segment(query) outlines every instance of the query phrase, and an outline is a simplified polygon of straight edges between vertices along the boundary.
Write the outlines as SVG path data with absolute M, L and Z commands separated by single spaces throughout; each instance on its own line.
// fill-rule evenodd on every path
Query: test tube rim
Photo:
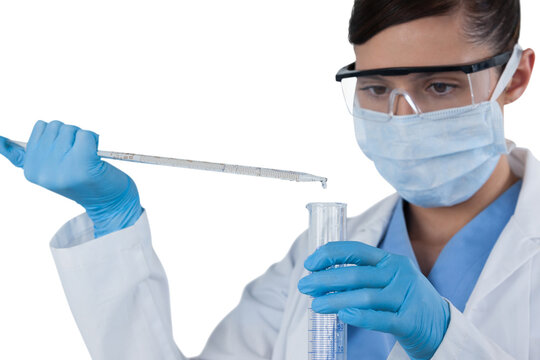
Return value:
M 324 207 L 328 208 L 332 207 L 341 208 L 346 208 L 347 206 L 347 204 L 346 203 L 334 202 L 311 202 L 306 205 L 306 208 L 309 209 L 316 207 Z

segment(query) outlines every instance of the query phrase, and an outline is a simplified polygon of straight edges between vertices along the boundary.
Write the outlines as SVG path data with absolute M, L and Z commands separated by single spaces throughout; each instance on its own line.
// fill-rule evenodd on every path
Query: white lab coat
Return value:
M 93 225 L 86 214 L 79 215 L 64 225 L 52 239 L 51 249 L 71 310 L 93 360 L 173 360 L 186 359 L 178 349 L 173 338 L 166 275 L 152 247 L 146 210 L 133 226 L 93 240 Z M 527 150 L 509 143 L 511 168 L 523 181 L 515 212 L 493 248 L 463 313 L 451 305 L 451 320 L 445 336 L 433 359 L 540 359 L 540 162 Z M 224 318 L 211 335 L 201 355 L 193 359 L 216 360 L 296 360 L 307 359 L 307 316 L 308 298 L 297 290 L 297 281 L 308 273 L 303 268 L 304 259 L 309 255 L 306 231 L 296 239 L 284 260 L 271 266 L 264 274 L 247 285 L 238 306 Z M 348 219 L 348 239 L 377 246 L 388 223 L 398 196 L 394 194 L 380 202 L 361 215 Z M 388 359 L 409 359 L 397 342 Z

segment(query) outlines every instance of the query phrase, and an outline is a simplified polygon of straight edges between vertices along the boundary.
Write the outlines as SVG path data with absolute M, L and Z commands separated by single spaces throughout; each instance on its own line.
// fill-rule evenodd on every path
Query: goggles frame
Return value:
M 485 60 L 471 64 L 461 65 L 435 66 L 407 67 L 402 67 L 386 68 L 366 70 L 355 70 L 355 62 L 352 63 L 341 68 L 335 76 L 337 82 L 341 82 L 342 79 L 354 77 L 379 75 L 380 76 L 400 76 L 415 73 L 427 73 L 450 72 L 460 71 L 469 74 L 481 71 L 498 66 L 507 64 L 513 52 L 512 51 L 508 51 Z

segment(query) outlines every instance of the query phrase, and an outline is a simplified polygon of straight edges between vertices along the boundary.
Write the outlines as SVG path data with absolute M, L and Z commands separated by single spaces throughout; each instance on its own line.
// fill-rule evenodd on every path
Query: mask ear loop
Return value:
M 394 117 L 394 106 L 397 96 L 402 96 L 407 102 L 411 108 L 417 115 L 421 113 L 421 111 L 419 107 L 415 104 L 411 96 L 404 90 L 397 88 L 391 91 L 390 95 L 388 113 L 390 117 Z
M 513 52 L 499 80 L 491 98 L 490 101 L 494 101 L 498 99 L 498 98 L 504 91 L 506 87 L 510 82 L 518 67 L 522 56 L 523 51 L 520 45 L 516 44 L 514 48 Z

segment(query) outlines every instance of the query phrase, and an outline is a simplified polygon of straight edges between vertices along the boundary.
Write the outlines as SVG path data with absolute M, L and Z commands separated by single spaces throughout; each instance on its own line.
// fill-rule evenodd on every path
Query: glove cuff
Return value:
M 95 238 L 98 238 L 113 232 L 132 226 L 139 218 L 144 210 L 141 206 L 138 191 L 136 185 L 130 177 L 126 189 L 120 198 L 121 200 L 116 202 L 110 206 L 104 207 L 96 211 L 94 211 L 87 209 L 88 216 L 91 218 L 94 224 L 94 233 Z

